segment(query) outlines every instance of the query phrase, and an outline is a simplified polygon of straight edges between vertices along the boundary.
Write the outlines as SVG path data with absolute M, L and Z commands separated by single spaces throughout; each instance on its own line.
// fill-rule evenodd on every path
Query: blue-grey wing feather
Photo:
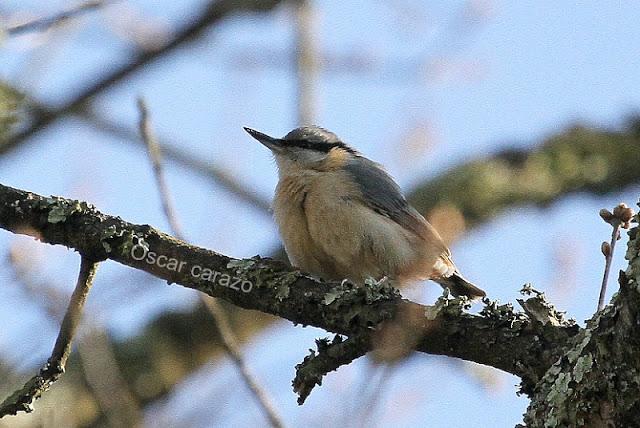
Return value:
M 399 187 L 380 165 L 366 158 L 359 156 L 347 163 L 345 169 L 352 177 L 359 187 L 365 201 L 372 209 L 380 214 L 388 217 L 405 228 L 426 239 L 440 239 L 437 233 L 415 209 L 406 201 Z

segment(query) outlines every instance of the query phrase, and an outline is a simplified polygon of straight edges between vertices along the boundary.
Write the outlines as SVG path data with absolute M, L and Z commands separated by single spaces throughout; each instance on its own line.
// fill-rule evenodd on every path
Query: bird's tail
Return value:
M 444 288 L 448 288 L 453 295 L 457 297 L 463 295 L 473 300 L 485 297 L 486 295 L 485 291 L 479 288 L 461 276 L 459 272 L 455 271 L 451 276 L 435 278 L 432 279 Z

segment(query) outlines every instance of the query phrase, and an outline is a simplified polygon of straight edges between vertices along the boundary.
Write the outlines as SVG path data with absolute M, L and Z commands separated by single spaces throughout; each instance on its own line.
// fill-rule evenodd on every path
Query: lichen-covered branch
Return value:
M 629 232 L 629 242 L 626 257 L 629 261 L 629 267 L 619 275 L 620 290 L 605 309 L 597 313 L 578 334 L 570 340 L 563 356 L 556 361 L 536 386 L 531 402 L 524 419 L 527 427 L 555 427 L 578 426 L 601 427 L 635 427 L 639 425 L 640 405 L 640 333 L 638 327 L 640 323 L 640 236 L 636 227 Z
M 312 325 L 350 337 L 371 335 L 384 322 L 405 311 L 415 314 L 423 314 L 414 325 L 417 336 L 415 348 L 419 351 L 462 358 L 491 366 L 520 376 L 526 385 L 536 382 L 557 359 L 559 351 L 577 331 L 574 327 L 534 324 L 524 315 L 509 308 L 488 306 L 481 316 L 463 312 L 456 298 L 432 308 L 402 299 L 396 290 L 383 283 L 376 286 L 359 287 L 349 283 L 322 282 L 292 270 L 282 263 L 258 257 L 246 260 L 235 260 L 218 253 L 191 245 L 160 232 L 148 225 L 137 225 L 101 213 L 87 203 L 56 197 L 46 197 L 0 185 L 0 227 L 18 233 L 31 235 L 47 243 L 64 245 L 99 260 L 110 259 L 131 267 L 142 270 L 172 283 L 177 283 L 223 299 L 243 308 L 256 310 L 285 318 L 297 324 Z
M 355 336 L 350 338 L 344 339 L 340 336 L 336 336 L 332 341 L 325 339 L 316 339 L 317 351 L 310 350 L 310 354 L 306 356 L 302 362 L 296 366 L 296 375 L 292 382 L 294 392 L 298 394 L 298 404 L 302 405 L 314 387 L 322 385 L 322 378 L 331 371 L 337 370 L 340 366 L 348 364 L 354 360 L 366 354 L 370 349 L 370 342 L 365 336 Z
M 620 130 L 605 130 L 583 126 L 577 126 L 553 135 L 533 149 L 511 149 L 452 168 L 434 179 L 428 180 L 408 195 L 410 200 L 419 211 L 427 214 L 437 205 L 451 205 L 460 211 L 469 227 L 483 223 L 514 206 L 523 204 L 546 205 L 570 193 L 587 192 L 594 194 L 604 194 L 621 190 L 626 186 L 640 182 L 640 117 L 632 117 L 625 128 Z

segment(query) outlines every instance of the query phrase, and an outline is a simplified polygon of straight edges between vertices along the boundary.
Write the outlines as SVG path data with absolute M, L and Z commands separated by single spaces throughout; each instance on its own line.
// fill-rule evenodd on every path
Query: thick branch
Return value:
M 526 316 L 510 311 L 489 311 L 479 317 L 445 306 L 435 309 L 401 299 L 396 291 L 383 284 L 379 286 L 357 287 L 348 283 L 321 282 L 288 268 L 282 263 L 258 257 L 246 260 L 235 260 L 218 253 L 187 244 L 145 225 L 135 225 L 101 213 L 86 203 L 55 197 L 47 198 L 31 193 L 0 185 L 0 227 L 18 233 L 34 236 L 46 243 L 61 244 L 98 259 L 110 259 L 164 279 L 169 283 L 177 283 L 226 300 L 238 306 L 276 315 L 298 324 L 313 325 L 335 333 L 351 336 L 369 335 L 382 322 L 393 318 L 400 311 L 426 314 L 420 320 L 421 337 L 415 349 L 423 352 L 453 356 L 489 365 L 519 376 L 526 382 L 535 382 L 557 358 L 556 353 L 575 332 L 573 328 L 558 327 L 530 322 Z

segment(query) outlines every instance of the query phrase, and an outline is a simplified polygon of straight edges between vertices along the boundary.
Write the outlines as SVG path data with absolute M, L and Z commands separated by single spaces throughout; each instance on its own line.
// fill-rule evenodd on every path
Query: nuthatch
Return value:
M 334 133 L 318 127 L 309 126 L 294 129 L 281 139 L 274 138 L 252 129 L 244 128 L 250 135 L 271 150 L 275 157 L 279 175 L 274 201 L 274 216 L 291 263 L 302 270 L 328 280 L 347 279 L 362 284 L 366 278 L 378 279 L 386 277 L 401 284 L 411 281 L 431 279 L 448 288 L 452 294 L 477 298 L 485 296 L 485 292 L 462 277 L 451 259 L 451 254 L 436 230 L 405 199 L 399 187 L 380 165 L 368 159 L 339 139 Z

